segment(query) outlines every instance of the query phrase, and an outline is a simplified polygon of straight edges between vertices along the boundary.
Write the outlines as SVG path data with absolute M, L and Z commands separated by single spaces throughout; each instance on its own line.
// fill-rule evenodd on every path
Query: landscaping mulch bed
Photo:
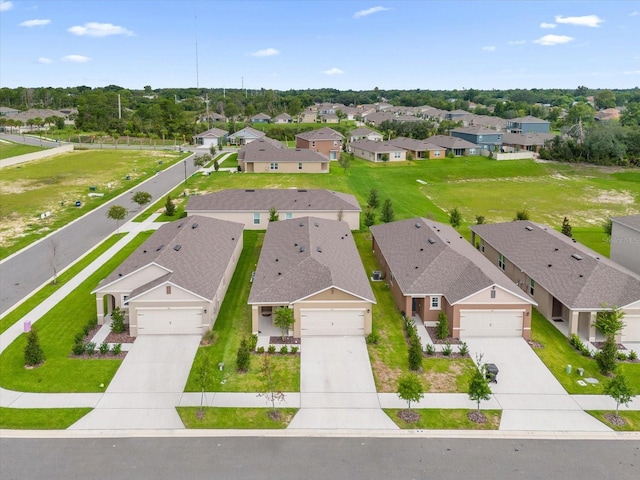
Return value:
M 437 327 L 426 327 L 428 333 L 431 339 L 433 344 L 439 344 L 443 345 L 447 343 L 455 345 L 463 343 L 458 339 L 450 337 L 446 337 L 445 339 L 438 339 L 437 334 Z
M 488 421 L 487 420 L 486 416 L 481 412 L 477 410 L 476 410 L 469 412 L 467 415 L 468 419 L 473 422 L 479 424 L 484 424 Z
M 116 333 L 110 332 L 105 340 L 108 343 L 134 343 L 135 337 L 130 337 L 126 331 L 121 333 Z
M 418 421 L 421 417 L 418 413 L 414 411 L 409 409 L 405 409 L 398 412 L 397 416 L 402 420 L 408 423 L 414 423 Z
M 279 345 L 300 345 L 301 341 L 301 339 L 297 337 L 289 336 L 284 337 L 284 341 L 281 336 L 271 336 L 270 339 L 270 344 Z
M 471 358 L 470 354 L 461 355 L 458 351 L 452 351 L 452 353 L 448 356 L 441 352 L 437 352 L 430 354 L 426 352 L 422 355 L 426 358 L 437 358 L 454 359 L 467 358 Z
M 72 353 L 69 357 L 77 359 L 108 359 L 106 360 L 113 359 L 125 359 L 127 352 L 122 350 L 119 354 L 115 355 L 109 352 L 103 356 L 97 349 L 93 355 L 85 353 L 81 355 L 76 355 Z
M 544 348 L 544 345 L 536 341 L 532 340 L 528 340 L 527 342 L 531 347 L 536 349 L 540 349 Z
M 603 415 L 603 416 L 607 421 L 613 425 L 618 427 L 622 427 L 626 426 L 627 422 L 624 418 L 618 416 L 614 413 L 608 413 Z
M 593 346 L 599 349 L 602 349 L 605 343 L 606 342 L 591 342 Z M 626 350 L 626 348 L 624 345 L 617 343 L 619 344 L 616 344 L 618 350 Z

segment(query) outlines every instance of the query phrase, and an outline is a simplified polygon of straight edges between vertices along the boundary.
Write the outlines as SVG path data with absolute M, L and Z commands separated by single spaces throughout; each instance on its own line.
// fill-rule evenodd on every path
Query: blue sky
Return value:
M 370 1 L 126 0 L 67 0 L 0 0 L 0 87 L 37 86 L 64 87 L 82 85 L 96 87 L 114 84 L 127 88 L 203 87 L 297 89 L 330 87 L 340 89 L 433 89 L 574 88 L 582 84 L 592 88 L 632 88 L 640 85 L 640 1 L 418 1 L 374 0 Z M 196 69 L 196 41 L 199 65 Z

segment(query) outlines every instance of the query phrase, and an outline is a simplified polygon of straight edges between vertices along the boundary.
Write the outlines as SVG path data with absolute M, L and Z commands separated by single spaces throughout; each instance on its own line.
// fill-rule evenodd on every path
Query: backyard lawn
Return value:
M 0 160 L 8 159 L 9 158 L 26 154 L 41 151 L 46 149 L 36 146 L 26 145 L 9 142 L 2 141 L 0 144 Z
M 501 414 L 501 410 L 481 410 L 487 419 L 485 424 L 476 423 L 468 419 L 467 414 L 471 410 L 463 409 L 412 409 L 412 411 L 418 414 L 420 418 L 417 422 L 409 423 L 399 418 L 398 414 L 403 409 L 384 409 L 385 413 L 402 429 L 454 430 L 497 430 L 500 424 Z
M 186 428 L 195 429 L 283 429 L 287 427 L 299 409 L 291 408 L 278 408 L 277 410 L 280 414 L 280 420 L 272 420 L 269 415 L 273 410 L 269 408 L 228 408 L 206 407 L 202 409 L 203 413 L 200 419 L 198 415 L 199 407 L 176 407 L 177 410 Z

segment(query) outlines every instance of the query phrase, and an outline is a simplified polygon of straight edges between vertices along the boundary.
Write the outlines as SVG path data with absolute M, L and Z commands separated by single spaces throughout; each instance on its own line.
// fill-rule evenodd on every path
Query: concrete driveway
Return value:
M 287 428 L 293 429 L 366 429 L 370 430 L 397 429 L 396 425 L 381 411 L 364 337 L 352 337 L 313 337 L 303 338 L 301 342 L 301 391 L 300 395 L 301 409 Z
M 179 404 L 201 337 L 197 335 L 144 335 L 137 338 L 107 389 L 94 410 L 70 427 L 70 429 L 168 429 L 185 428 L 174 408 Z

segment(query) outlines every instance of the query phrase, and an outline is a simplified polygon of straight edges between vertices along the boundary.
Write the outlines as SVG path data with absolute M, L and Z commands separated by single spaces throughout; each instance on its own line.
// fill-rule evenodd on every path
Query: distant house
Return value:
M 293 117 L 290 115 L 286 113 L 282 113 L 273 118 L 273 123 L 280 124 L 284 124 L 293 123 Z
M 430 143 L 425 140 L 419 140 L 402 137 L 398 137 L 388 141 L 388 143 L 407 151 L 407 154 L 411 153 L 414 159 L 418 160 L 421 159 L 431 159 L 444 158 L 446 155 L 446 148 Z
M 386 112 L 380 112 L 374 111 L 362 117 L 367 124 L 373 125 L 377 127 L 385 121 L 393 121 L 396 117 L 392 113 Z
M 316 105 L 316 110 L 318 115 L 336 115 L 338 111 L 345 108 L 345 104 L 329 103 L 322 103 Z
M 194 144 L 197 146 L 209 147 L 214 146 L 214 147 L 225 143 L 228 132 L 224 130 L 217 128 L 213 128 L 201 133 L 194 136 Z
M 611 242 L 611 259 L 639 275 L 640 275 L 640 215 L 631 215 L 611 218 L 612 223 Z
M 296 135 L 296 148 L 307 149 L 321 153 L 331 160 L 337 160 L 339 152 L 342 150 L 343 140 L 343 135 L 336 131 L 325 126 L 324 128 L 313 130 Z
M 250 118 L 251 123 L 270 123 L 272 118 L 268 115 L 264 113 L 259 113 Z
M 2 106 L 1 108 L 0 106 L 0 116 L 3 116 L 14 115 L 20 112 L 19 110 L 8 107 L 6 107 Z
M 549 133 L 550 127 L 550 122 L 531 116 L 527 116 L 523 117 L 520 117 L 507 120 L 507 124 L 506 128 L 508 132 L 515 133 L 528 133 L 532 132 L 543 133 Z
M 450 136 L 462 139 L 479 146 L 486 150 L 493 151 L 501 147 L 504 133 L 478 126 L 473 127 L 460 127 L 452 129 L 450 133 Z
M 361 127 L 350 131 L 349 134 L 349 142 L 354 142 L 362 139 L 366 139 L 374 141 L 382 141 L 384 136 L 380 133 L 365 127 Z
M 502 148 L 505 152 L 526 151 L 538 152 L 545 143 L 553 139 L 555 135 L 548 133 L 532 133 L 522 134 L 505 132 L 503 135 L 503 143 Z
M 208 194 L 189 197 L 186 209 L 191 216 L 195 214 L 244 224 L 246 229 L 262 230 L 266 229 L 269 222 L 269 209 L 275 208 L 281 220 L 310 216 L 334 220 L 340 218 L 347 223 L 351 230 L 358 230 L 360 226 L 360 216 L 361 208 L 353 195 L 321 189 L 229 189 Z
M 263 132 L 255 129 L 251 127 L 246 127 L 228 136 L 228 143 L 236 145 L 244 145 L 250 143 L 255 140 L 265 137 L 267 135 Z
M 461 117 L 463 117 L 470 114 L 470 112 L 464 110 L 456 109 L 458 110 L 449 111 L 445 113 L 445 119 L 448 120 L 456 121 L 457 120 Z
M 318 117 L 321 123 L 339 123 L 340 119 L 337 115 L 333 114 L 319 114 Z
M 207 115 L 206 114 L 200 117 L 200 122 L 206 122 L 223 123 L 227 122 L 227 118 L 223 115 L 219 114 L 215 112 L 212 112 Z
M 360 158 L 374 162 L 393 161 L 406 161 L 406 152 L 405 150 L 387 142 L 381 142 L 365 139 L 363 139 L 349 144 L 349 149 L 356 156 Z
M 452 151 L 455 156 L 478 155 L 479 146 L 463 139 L 455 137 L 440 135 L 435 135 L 437 136 L 428 137 L 425 141 L 446 149 L 447 154 Z
M 285 145 L 278 141 L 265 136 L 243 146 L 238 153 L 238 160 L 241 171 L 248 173 L 329 173 L 329 160 L 320 153 L 306 149 L 288 149 Z
M 298 115 L 298 122 L 301 123 L 315 123 L 317 118 L 317 112 L 312 110 L 305 110 Z
M 619 120 L 621 113 L 619 108 L 608 108 L 599 111 L 595 113 L 594 117 L 596 121 L 602 121 Z

